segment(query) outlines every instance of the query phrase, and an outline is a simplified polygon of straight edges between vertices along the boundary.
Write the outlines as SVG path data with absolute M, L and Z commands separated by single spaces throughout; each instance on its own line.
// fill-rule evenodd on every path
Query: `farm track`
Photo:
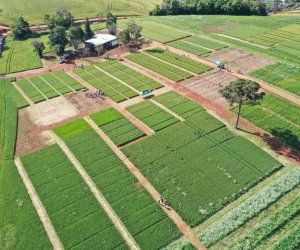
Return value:
M 27 173 L 19 157 L 18 159 L 18 156 L 15 160 L 15 164 L 20 175 L 26 188 L 32 202 L 32 203 L 36 210 L 42 224 L 52 245 L 54 250 L 63 250 L 64 248 L 57 234 L 45 209 Z
M 53 139 L 63 151 L 68 158 L 71 162 L 76 170 L 80 175 L 88 186 L 98 202 L 113 223 L 128 245 L 132 250 L 136 250 L 140 249 L 138 245 L 135 241 L 113 209 L 98 188 L 91 178 L 79 162 L 76 157 L 67 146 L 62 139 L 60 139 L 57 135 L 52 132 L 50 132 Z
M 221 37 L 223 37 L 238 41 L 240 42 L 254 46 L 265 49 L 269 49 L 270 47 L 265 46 L 253 43 L 245 40 L 230 36 L 223 34 L 215 34 Z
M 137 178 L 139 182 L 149 193 L 155 201 L 159 200 L 161 195 L 158 192 L 152 185 L 144 176 L 123 153 L 111 140 L 88 116 L 84 118 L 97 133 L 106 143 L 111 149 L 127 167 L 132 174 Z M 192 230 L 182 219 L 175 211 L 171 209 L 163 208 L 164 211 L 169 217 L 176 225 L 182 234 L 199 249 L 206 249 L 197 238 Z
M 33 103 L 32 101 L 24 92 L 16 83 L 16 82 L 11 83 L 13 84 L 13 85 L 21 95 L 29 104 L 30 105 L 34 105 L 34 101 Z

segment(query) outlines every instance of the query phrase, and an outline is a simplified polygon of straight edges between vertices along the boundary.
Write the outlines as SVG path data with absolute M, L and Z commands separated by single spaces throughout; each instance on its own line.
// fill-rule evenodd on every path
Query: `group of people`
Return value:
M 170 203 L 164 198 L 162 197 L 164 196 L 160 196 L 160 200 L 159 198 L 158 203 L 164 207 L 166 207 L 170 209 Z

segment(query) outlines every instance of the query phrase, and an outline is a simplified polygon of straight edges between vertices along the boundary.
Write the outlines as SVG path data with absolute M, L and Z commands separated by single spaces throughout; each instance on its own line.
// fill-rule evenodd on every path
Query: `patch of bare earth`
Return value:
M 227 48 L 222 50 L 216 51 L 207 56 L 206 59 L 212 62 L 215 61 L 220 61 L 225 62 L 226 66 L 227 67 L 232 71 L 239 71 L 243 74 L 247 74 L 255 70 L 257 70 L 265 67 L 271 64 L 275 64 L 275 61 L 247 52 L 242 50 L 236 49 Z
M 107 108 L 110 106 L 106 101 L 103 101 L 99 98 L 87 98 L 86 95 L 88 93 L 92 93 L 92 91 L 86 91 L 84 92 L 80 92 L 72 93 L 65 95 L 65 98 L 83 115 L 89 115 Z
M 212 101 L 225 108 L 229 108 L 229 105 L 227 101 L 219 94 L 219 90 L 224 87 L 228 85 L 231 82 L 237 79 L 237 78 L 229 74 L 224 73 L 223 71 L 213 70 L 208 72 L 207 72 L 198 76 L 191 78 L 181 82 L 179 83 L 182 85 L 193 92 L 203 97 Z

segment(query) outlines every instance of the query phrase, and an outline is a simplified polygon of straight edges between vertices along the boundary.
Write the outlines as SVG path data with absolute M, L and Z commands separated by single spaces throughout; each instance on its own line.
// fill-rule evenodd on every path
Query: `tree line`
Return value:
M 162 5 L 156 5 L 155 8 L 148 14 L 155 16 L 178 15 L 204 14 L 225 15 L 254 15 L 267 16 L 268 12 L 266 5 L 263 1 L 257 0 L 186 0 L 185 2 L 178 0 L 163 0 Z

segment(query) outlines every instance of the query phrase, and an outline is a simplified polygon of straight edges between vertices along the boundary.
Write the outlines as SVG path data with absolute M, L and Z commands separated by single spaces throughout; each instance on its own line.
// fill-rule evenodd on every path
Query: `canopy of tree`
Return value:
M 57 26 L 61 26 L 67 28 L 65 29 L 69 29 L 72 25 L 74 20 L 74 18 L 70 12 L 69 11 L 67 7 L 62 7 L 62 8 L 57 10 L 55 14 L 52 16 L 51 16 L 47 14 L 44 16 L 44 20 L 50 29 L 54 29 Z
M 267 15 L 268 13 L 265 3 L 259 0 L 204 0 L 188 1 L 183 4 L 183 3 L 178 0 L 164 0 L 161 6 L 157 5 L 149 14 L 158 16 L 167 15 L 178 15 L 201 14 L 214 14 L 237 15 Z
M 24 17 L 19 17 L 16 21 L 11 27 L 12 32 L 12 36 L 14 40 L 23 40 L 28 38 L 32 33 L 29 27 L 29 23 L 22 18 Z

